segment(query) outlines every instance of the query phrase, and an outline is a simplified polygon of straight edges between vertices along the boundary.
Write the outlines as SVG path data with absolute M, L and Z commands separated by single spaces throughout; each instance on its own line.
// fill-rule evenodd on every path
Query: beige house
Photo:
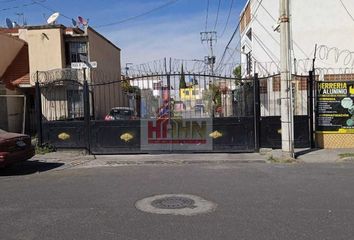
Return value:
M 120 60 L 120 49 L 103 36 L 90 27 L 84 27 L 84 29 L 67 27 L 63 25 L 44 25 L 40 26 L 30 26 L 13 29 L 0 29 L 0 33 L 12 36 L 12 41 L 20 41 L 27 46 L 27 53 L 28 57 L 27 68 L 27 81 L 25 85 L 17 84 L 13 85 L 18 89 L 29 88 L 33 90 L 29 94 L 33 99 L 34 93 L 33 89 L 37 80 L 46 87 L 42 88 L 42 111 L 44 119 L 49 120 L 57 120 L 71 118 L 79 118 L 83 116 L 83 112 L 82 85 L 84 78 L 84 70 L 88 84 L 94 84 L 108 82 L 119 81 L 121 77 Z M 113 84 L 99 86 L 90 88 L 92 96 L 89 100 L 94 103 L 91 114 L 98 119 L 103 119 L 106 113 L 113 107 L 128 105 L 128 98 L 123 92 L 120 84 L 118 82 Z M 97 62 L 97 68 L 91 69 L 71 69 L 72 63 L 83 62 L 93 62 Z M 51 86 L 46 84 L 49 82 L 56 82 L 62 80 L 73 80 L 82 84 L 75 84 L 70 85 L 61 83 L 56 83 Z M 7 87 L 10 82 L 16 82 L 16 79 L 10 79 L 4 76 L 0 79 Z M 0 38 L 0 46 L 2 46 L 2 38 Z M 12 64 L 16 64 L 15 60 Z

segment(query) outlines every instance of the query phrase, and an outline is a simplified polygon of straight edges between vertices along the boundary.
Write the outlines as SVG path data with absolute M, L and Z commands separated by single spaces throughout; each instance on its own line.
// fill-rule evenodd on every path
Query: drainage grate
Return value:
M 188 208 L 192 209 L 196 207 L 195 205 L 195 201 L 193 199 L 185 197 L 173 196 L 169 197 L 165 197 L 157 199 L 151 202 L 151 205 L 156 208 L 163 209 L 181 209 Z

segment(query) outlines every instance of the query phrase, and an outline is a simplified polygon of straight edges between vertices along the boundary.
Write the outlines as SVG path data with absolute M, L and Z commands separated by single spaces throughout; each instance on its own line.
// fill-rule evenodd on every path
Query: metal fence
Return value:
M 260 78 L 260 90 L 261 112 L 261 116 L 267 117 L 270 116 L 281 116 L 281 86 L 280 75 L 274 75 L 269 77 Z M 292 75 L 292 90 L 294 111 L 294 115 L 300 116 L 301 115 L 307 115 L 308 113 L 307 109 L 308 105 L 308 86 L 309 76 Z
M 86 148 L 95 153 L 144 152 L 167 151 L 254 151 L 258 146 L 255 142 L 256 127 L 255 114 L 255 90 L 259 88 L 255 84 L 255 79 L 238 79 L 227 77 L 202 74 L 168 73 L 170 74 L 156 74 L 127 78 L 122 80 L 93 82 L 86 81 L 82 84 L 76 80 L 55 80 L 44 84 L 37 82 L 36 86 L 38 123 L 40 128 L 41 142 L 53 144 L 57 147 L 72 148 Z M 159 139 L 160 135 L 156 133 L 157 139 L 152 139 L 148 131 L 160 131 L 150 128 L 167 121 L 170 123 L 173 130 L 166 130 L 164 139 Z M 194 139 L 199 136 L 203 139 Z M 152 142 L 161 144 L 151 144 Z
M 258 79 L 257 75 L 252 78 L 239 79 L 231 77 L 185 73 L 152 74 L 108 81 L 104 78 L 99 81 L 85 81 L 65 79 L 56 80 L 42 84 L 38 81 L 36 86 L 38 125 L 42 142 L 53 144 L 57 147 L 85 148 L 93 153 L 100 154 L 130 152 L 179 151 L 192 151 L 251 152 L 263 147 L 279 148 L 281 144 L 280 102 L 280 76 L 276 75 Z M 311 101 L 309 82 L 313 81 L 313 76 L 293 76 L 292 88 L 294 99 L 295 147 L 309 147 L 310 135 L 310 124 L 311 110 L 308 106 Z M 181 139 L 174 133 L 176 125 L 187 137 L 186 129 L 193 126 L 200 130 L 203 124 L 203 139 Z M 148 132 L 156 132 L 156 136 L 161 136 L 157 127 L 164 123 L 169 123 L 170 130 L 165 127 L 167 139 L 153 139 Z M 159 147 L 151 147 L 150 142 L 161 143 Z M 200 146 L 207 142 L 207 147 Z

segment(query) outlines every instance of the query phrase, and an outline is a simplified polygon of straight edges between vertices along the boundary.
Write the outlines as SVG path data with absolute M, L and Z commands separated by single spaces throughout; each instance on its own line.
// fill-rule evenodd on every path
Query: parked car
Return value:
M 18 162 L 27 160 L 31 158 L 35 155 L 35 151 L 32 145 L 30 136 L 24 134 L 20 134 L 8 132 L 0 129 L 0 168 L 5 167 L 11 164 Z
M 110 112 L 105 116 L 105 120 L 109 121 L 112 120 L 130 120 L 137 119 L 135 112 L 133 108 L 125 107 L 114 107 L 116 108 L 112 108 Z

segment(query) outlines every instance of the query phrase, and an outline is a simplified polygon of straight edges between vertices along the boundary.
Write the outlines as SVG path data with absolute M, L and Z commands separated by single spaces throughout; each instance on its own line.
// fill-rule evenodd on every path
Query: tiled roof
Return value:
M 10 89 L 14 89 L 16 87 L 21 84 L 30 84 L 29 69 L 29 63 L 28 46 L 24 45 L 17 55 L 13 61 L 7 69 L 4 74 L 2 80 L 6 87 Z

